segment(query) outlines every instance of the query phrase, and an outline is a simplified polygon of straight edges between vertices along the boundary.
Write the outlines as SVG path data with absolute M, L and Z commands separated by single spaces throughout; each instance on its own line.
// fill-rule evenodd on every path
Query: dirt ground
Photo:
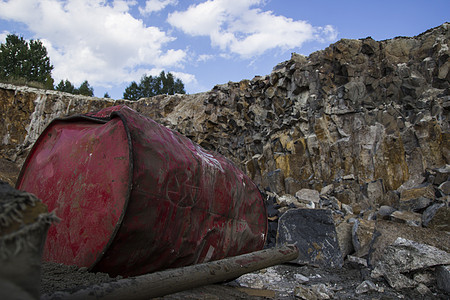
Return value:
M 378 282 L 371 279 L 369 269 L 346 262 L 343 268 L 335 269 L 327 269 L 289 264 L 279 265 L 244 275 L 230 282 L 205 286 L 165 296 L 159 299 L 245 299 L 366 299 L 448 299 L 450 297 L 433 286 L 428 294 L 421 294 L 415 289 L 399 291 L 390 288 L 384 280 Z M 57 291 L 73 291 L 92 285 L 118 280 L 122 277 L 111 278 L 105 273 L 89 273 L 85 267 L 80 269 L 74 266 L 68 266 L 52 263 L 43 263 L 42 269 L 41 294 L 51 294 Z M 357 289 L 364 280 L 372 280 L 378 289 L 358 294 Z M 308 290 L 314 290 L 314 286 L 322 290 L 322 294 L 312 295 L 308 298 L 302 298 L 298 293 L 299 289 Z M 303 279 L 307 277 L 307 283 Z
M 88 287 L 92 285 L 111 282 L 122 279 L 121 275 L 115 278 L 109 277 L 107 273 L 89 273 L 86 268 L 78 268 L 75 266 L 68 266 L 61 264 L 47 262 L 42 263 L 41 286 L 41 295 L 50 295 L 58 291 L 64 291 L 69 292 Z M 177 293 L 160 298 L 161 299 L 250 299 L 268 299 L 264 296 L 274 296 L 274 292 L 270 292 L 246 288 L 239 288 L 236 286 L 232 286 L 221 284 L 209 285 L 190 290 Z

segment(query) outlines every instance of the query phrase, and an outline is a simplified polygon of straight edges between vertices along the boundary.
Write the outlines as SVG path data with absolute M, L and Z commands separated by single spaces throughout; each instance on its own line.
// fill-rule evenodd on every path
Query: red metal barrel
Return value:
M 54 120 L 38 138 L 22 168 L 16 187 L 35 194 L 62 219 L 61 223 L 50 227 L 43 255 L 45 260 L 84 267 L 114 275 L 131 276 L 168 268 L 177 267 L 219 259 L 262 249 L 265 242 L 267 227 L 266 211 L 261 194 L 253 182 L 227 159 L 220 155 L 205 150 L 187 138 L 163 126 L 125 106 L 115 106 L 96 113 Z

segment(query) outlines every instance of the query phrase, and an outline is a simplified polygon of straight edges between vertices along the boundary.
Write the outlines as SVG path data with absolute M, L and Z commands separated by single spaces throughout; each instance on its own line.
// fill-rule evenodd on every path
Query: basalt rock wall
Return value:
M 124 104 L 187 136 L 205 148 L 219 152 L 231 159 L 262 188 L 278 194 L 294 194 L 302 188 L 321 190 L 327 186 L 341 203 L 360 203 L 367 206 L 391 202 L 390 192 L 420 185 L 431 170 L 444 167 L 449 163 L 450 52 L 449 48 L 450 24 L 446 23 L 414 37 L 398 37 L 390 40 L 378 41 L 368 38 L 357 40 L 344 39 L 306 57 L 294 53 L 290 60 L 275 66 L 271 74 L 237 82 L 216 86 L 209 92 L 190 95 L 158 96 L 134 102 L 77 96 L 51 91 L 0 85 L 0 157 L 20 166 L 28 149 L 49 122 L 55 117 L 91 111 L 118 104 Z

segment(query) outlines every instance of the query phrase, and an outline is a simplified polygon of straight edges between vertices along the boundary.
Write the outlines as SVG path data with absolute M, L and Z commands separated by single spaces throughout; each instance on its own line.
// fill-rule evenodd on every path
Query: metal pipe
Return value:
M 113 282 L 96 285 L 70 293 L 68 292 L 56 292 L 52 294 L 43 295 L 40 300 L 54 300 L 58 299 L 71 300 L 100 299 L 105 300 L 109 299 L 120 300 L 141 299 L 146 300 L 150 298 L 159 297 L 204 285 L 222 282 L 236 278 L 244 274 L 275 265 L 288 262 L 297 258 L 299 254 L 298 248 L 294 245 L 285 245 L 279 247 L 271 248 L 211 262 L 157 272 L 130 278 L 123 279 Z

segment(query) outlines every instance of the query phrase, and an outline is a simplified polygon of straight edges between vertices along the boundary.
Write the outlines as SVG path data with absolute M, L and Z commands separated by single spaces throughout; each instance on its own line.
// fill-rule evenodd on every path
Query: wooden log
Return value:
M 143 299 L 158 297 L 205 285 L 222 282 L 236 278 L 244 274 L 275 265 L 291 261 L 297 258 L 299 253 L 297 247 L 293 245 L 285 245 L 215 261 L 179 268 L 162 271 L 130 278 L 123 279 L 113 282 L 93 286 L 70 293 L 66 292 L 56 292 L 52 294 L 42 296 L 40 300 L 48 300 L 65 299 L 69 300 L 94 299 L 101 299 L 105 300 L 110 299 L 118 300 Z

